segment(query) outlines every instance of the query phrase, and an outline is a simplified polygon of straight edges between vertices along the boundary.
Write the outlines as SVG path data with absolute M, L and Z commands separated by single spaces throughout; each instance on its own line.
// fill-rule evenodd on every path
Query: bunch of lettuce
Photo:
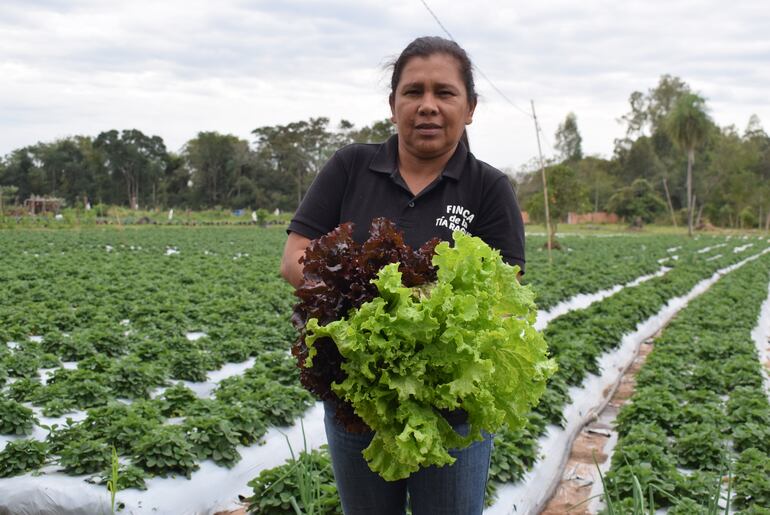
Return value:
M 355 414 L 352 406 L 337 396 L 330 387 L 333 383 L 342 381 L 347 377 L 341 367 L 343 359 L 331 338 L 316 338 L 314 342 L 315 364 L 312 368 L 306 366 L 309 350 L 305 341 L 307 320 L 316 319 L 322 325 L 345 317 L 351 309 L 357 308 L 379 295 L 376 287 L 372 282 L 383 267 L 390 263 L 398 263 L 405 286 L 416 286 L 436 281 L 436 271 L 431 262 L 438 239 L 432 239 L 416 250 L 405 244 L 403 236 L 392 221 L 385 218 L 377 218 L 372 221 L 367 240 L 360 244 L 353 240 L 353 224 L 346 223 L 310 243 L 302 260 L 303 264 L 304 284 L 296 291 L 299 301 L 294 307 L 292 322 L 299 332 L 299 337 L 291 349 L 300 369 L 300 379 L 304 387 L 319 398 L 333 404 L 337 420 L 351 432 L 366 432 L 371 429 Z
M 477 238 L 454 232 L 454 248 L 445 242 L 438 244 L 431 262 L 437 269 L 437 281 L 415 287 L 405 286 L 397 263 L 384 266 L 373 282 L 379 295 L 349 312 L 345 318 L 322 325 L 315 319 L 307 320 L 305 341 L 309 349 L 306 365 L 312 367 L 316 361 L 315 342 L 328 337 L 333 340 L 343 360 L 341 366 L 346 378 L 331 385 L 333 391 L 352 405 L 355 412 L 376 433 L 364 455 L 371 469 L 387 480 L 402 479 L 424 466 L 452 464 L 454 460 L 447 450 L 464 447 L 482 438 L 481 430 L 494 432 L 504 424 L 514 430 L 523 426 L 525 417 L 544 392 L 546 380 L 556 371 L 555 362 L 547 357 L 547 347 L 542 335 L 533 328 L 536 315 L 533 293 L 529 287 L 521 286 L 516 279 L 519 268 L 504 264 L 499 253 Z M 466 411 L 470 431 L 464 437 L 454 431 L 441 412 L 459 409 Z

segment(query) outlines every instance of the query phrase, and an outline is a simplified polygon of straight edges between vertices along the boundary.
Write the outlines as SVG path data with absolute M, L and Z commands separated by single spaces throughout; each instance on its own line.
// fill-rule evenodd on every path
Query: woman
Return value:
M 471 123 L 477 102 L 471 63 L 465 51 L 454 42 L 436 37 L 422 37 L 410 43 L 393 64 L 390 98 L 391 118 L 398 133 L 383 144 L 351 145 L 340 150 L 329 160 L 312 185 L 291 222 L 280 273 L 296 288 L 302 284 L 302 267 L 299 262 L 311 240 L 325 234 L 344 222 L 354 221 L 354 240 L 364 242 L 373 217 L 386 217 L 394 221 L 404 235 L 405 242 L 415 248 L 434 237 L 451 241 L 452 231 L 458 230 L 477 236 L 500 251 L 506 262 L 524 267 L 524 235 L 522 219 L 511 185 L 505 174 L 476 159 L 468 150 L 465 126 Z M 472 515 L 482 513 L 491 448 L 491 436 L 464 449 L 451 452 L 458 459 L 452 466 L 424 468 L 401 481 L 387 482 L 370 470 L 360 452 L 369 445 L 373 434 L 350 434 L 335 421 L 327 405 L 325 425 L 335 475 L 345 515 L 396 515 L 404 513 L 408 493 L 413 515 L 445 514 Z M 461 412 L 448 419 L 458 433 L 467 434 L 468 427 Z

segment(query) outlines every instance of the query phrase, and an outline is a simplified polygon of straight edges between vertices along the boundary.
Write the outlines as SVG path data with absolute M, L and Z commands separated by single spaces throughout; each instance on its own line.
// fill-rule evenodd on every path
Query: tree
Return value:
M 136 129 L 119 132 L 115 130 L 100 133 L 94 143 L 94 148 L 101 152 L 104 164 L 112 175 L 124 177 L 127 194 L 128 204 L 132 209 L 138 209 L 141 192 L 150 189 L 157 194 L 157 180 L 162 174 L 168 158 L 165 144 L 159 136 L 148 136 Z M 145 200 L 149 203 L 150 199 L 145 192 Z M 155 193 L 151 202 L 156 203 Z
M 608 210 L 629 221 L 635 226 L 641 226 L 641 223 L 650 223 L 666 209 L 666 205 L 648 181 L 640 178 L 635 180 L 630 186 L 622 188 L 609 199 L 608 206 Z
M 582 159 L 576 163 L 576 168 L 578 177 L 582 184 L 587 184 L 589 197 L 595 211 L 601 211 L 611 196 L 617 189 L 617 180 L 614 174 L 616 163 L 593 156 L 589 156 Z
M 257 152 L 260 158 L 264 160 L 283 175 L 293 174 L 296 180 L 297 206 L 301 202 L 304 190 L 336 149 L 338 145 L 337 137 L 326 129 L 329 122 L 328 118 L 312 118 L 308 121 L 293 122 L 287 125 L 268 126 L 260 127 L 251 132 L 257 136 Z
M 396 127 L 388 118 L 376 121 L 369 125 L 356 130 L 350 122 L 343 120 L 340 125 L 340 132 L 343 144 L 356 143 L 380 143 L 385 141 L 396 133 Z
M 563 164 L 547 167 L 548 185 L 548 201 L 551 223 L 547 229 L 550 231 L 551 239 L 554 243 L 558 222 L 567 218 L 569 212 L 583 211 L 589 204 L 584 184 L 580 180 L 574 168 Z M 541 186 L 538 193 L 529 197 L 526 202 L 526 210 L 533 219 L 544 222 L 545 214 L 545 208 L 542 199 L 543 191 Z
M 199 132 L 197 136 L 185 144 L 182 154 L 190 171 L 190 179 L 193 184 L 193 190 L 197 204 L 211 207 L 220 205 L 229 205 L 229 200 L 234 196 L 240 197 L 240 190 L 244 187 L 248 188 L 249 179 L 244 174 L 244 169 L 247 165 L 250 158 L 248 142 L 233 135 L 226 135 L 215 132 Z
M 666 120 L 666 128 L 674 141 L 687 155 L 687 193 L 688 235 L 692 236 L 693 228 L 692 169 L 696 146 L 704 140 L 711 125 L 711 121 L 706 112 L 705 101 L 702 97 L 692 93 L 685 93 L 679 98 Z
M 561 161 L 574 162 L 578 161 L 583 158 L 581 145 L 582 139 L 578 129 L 576 115 L 571 112 L 567 114 L 564 122 L 558 126 L 555 136 L 555 147 L 559 152 L 559 157 Z

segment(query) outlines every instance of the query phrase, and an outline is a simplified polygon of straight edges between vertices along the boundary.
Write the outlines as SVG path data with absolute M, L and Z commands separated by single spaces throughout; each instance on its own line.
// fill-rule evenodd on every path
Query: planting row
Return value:
M 188 476 L 204 458 L 229 467 L 240 458 L 238 446 L 257 442 L 268 426 L 287 425 L 309 406 L 309 397 L 298 385 L 294 365 L 285 352 L 295 335 L 287 320 L 294 297 L 276 273 L 284 238 L 283 231 L 239 228 L 203 229 L 152 228 L 147 230 L 60 232 L 49 233 L 29 232 L 0 233 L 0 238 L 12 252 L 0 256 L 0 276 L 8 287 L 0 301 L 0 340 L 17 342 L 0 348 L 0 433 L 14 435 L 0 458 L 0 475 L 11 475 L 52 464 L 71 474 L 101 473 L 113 444 L 122 456 L 127 484 L 141 486 L 144 474 L 176 474 Z M 589 291 L 600 256 L 614 255 L 623 266 L 608 265 L 602 279 L 607 286 L 658 268 L 659 256 L 680 254 L 679 260 L 669 259 L 676 268 L 687 262 L 685 250 L 697 261 L 715 265 L 741 256 L 731 251 L 711 262 L 713 252 L 696 252 L 725 243 L 723 239 L 707 239 L 676 250 L 668 238 L 632 238 L 574 239 L 547 274 L 544 266 L 532 266 L 527 276 L 537 290 L 538 283 L 584 277 L 550 299 L 556 303 L 570 291 Z M 529 466 L 536 453 L 536 439 L 546 418 L 532 414 L 533 423 L 523 431 L 532 436 L 519 454 L 505 459 Z M 646 245 L 655 260 L 645 258 L 638 269 L 631 265 Z M 521 451 L 520 438 L 500 439 L 499 449 L 514 441 Z M 544 257 L 534 247 L 528 250 L 534 264 Z M 33 431 L 34 441 L 19 438 Z
M 560 237 L 562 251 L 552 251 L 553 263 L 549 265 L 547 251 L 543 248 L 545 237 L 529 237 L 527 241 L 527 273 L 524 277 L 524 283 L 532 284 L 538 294 L 538 307 L 542 310 L 549 309 L 560 301 L 578 294 L 590 293 L 634 280 L 639 276 L 656 272 L 662 264 L 671 267 L 681 258 L 699 252 L 715 255 L 727 247 L 733 248 L 744 243 L 738 243 L 744 240 L 727 240 L 723 237 L 704 236 L 697 239 L 685 240 L 678 236 L 661 235 L 653 237 L 635 236 L 618 236 L 606 238 L 574 236 Z
M 557 361 L 559 369 L 549 382 L 542 401 L 530 416 L 528 425 L 521 431 L 500 433 L 496 438 L 490 473 L 489 491 L 491 498 L 498 484 L 518 481 L 533 466 L 538 456 L 538 439 L 544 435 L 548 424 L 564 426 L 563 411 L 571 401 L 569 388 L 581 385 L 589 374 L 601 375 L 603 371 L 598 367 L 599 357 L 620 345 L 624 335 L 633 332 L 637 325 L 660 311 L 669 300 L 686 294 L 700 281 L 720 269 L 745 259 L 744 254 L 730 252 L 714 260 L 699 254 L 680 259 L 676 268 L 663 276 L 654 278 L 637 286 L 626 288 L 612 296 L 585 309 L 573 311 L 552 321 L 544 331 L 552 355 Z
M 766 257 L 731 274 L 689 305 L 654 342 L 654 348 L 637 377 L 637 388 L 629 403 L 622 408 L 617 419 L 617 428 L 620 438 L 612 458 L 612 467 L 607 476 L 609 494 L 621 508 L 632 509 L 634 502 L 634 480 L 639 482 L 639 488 L 646 496 L 648 491 L 658 507 L 672 506 L 668 514 L 702 513 L 719 498 L 720 492 L 728 488 L 734 493 L 730 501 L 731 505 L 747 514 L 770 513 L 770 404 L 764 391 L 761 367 L 751 334 L 768 291 L 770 260 Z M 729 475 L 733 479 L 729 486 L 722 481 Z M 720 502 L 724 507 L 728 501 L 724 497 Z

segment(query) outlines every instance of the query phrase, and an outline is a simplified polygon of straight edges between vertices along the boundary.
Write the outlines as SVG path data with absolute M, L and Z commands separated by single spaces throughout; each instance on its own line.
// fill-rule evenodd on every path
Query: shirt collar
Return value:
M 385 143 L 381 144 L 369 165 L 369 169 L 376 172 L 392 175 L 396 172 L 398 160 L 398 136 L 393 134 Z M 460 141 L 453 155 L 442 172 L 442 176 L 452 178 L 450 179 L 459 180 L 465 168 L 465 163 L 469 153 L 464 143 Z

